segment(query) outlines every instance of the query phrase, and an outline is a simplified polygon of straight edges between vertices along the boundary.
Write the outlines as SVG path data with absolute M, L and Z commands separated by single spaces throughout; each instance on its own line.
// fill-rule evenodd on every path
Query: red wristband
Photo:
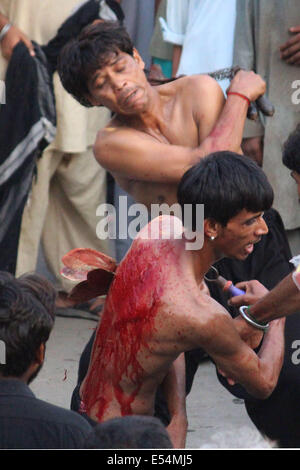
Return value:
M 228 91 L 230 92 L 227 92 L 227 96 L 232 95 L 236 95 L 242 98 L 247 101 L 249 107 L 251 103 L 248 97 L 247 96 L 237 92 Z

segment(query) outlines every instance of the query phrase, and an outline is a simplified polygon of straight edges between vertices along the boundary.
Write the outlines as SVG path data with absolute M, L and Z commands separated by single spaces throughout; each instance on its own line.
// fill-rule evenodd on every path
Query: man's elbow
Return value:
M 107 163 L 104 152 L 101 149 L 100 144 L 96 141 L 94 145 L 93 146 L 93 153 L 96 160 L 102 167 L 107 169 Z
M 259 399 L 264 400 L 270 397 L 274 390 L 276 386 L 278 381 L 278 377 L 271 377 L 267 379 L 266 379 L 257 387 L 255 391 L 251 393 L 254 397 L 255 398 Z

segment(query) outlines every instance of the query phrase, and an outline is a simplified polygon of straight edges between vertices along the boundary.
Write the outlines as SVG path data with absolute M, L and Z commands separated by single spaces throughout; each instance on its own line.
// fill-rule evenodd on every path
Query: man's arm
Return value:
M 293 280 L 292 273 L 284 278 L 278 285 L 269 292 L 257 281 L 250 281 L 238 283 L 237 286 L 247 291 L 244 295 L 235 297 L 230 300 L 231 305 L 237 306 L 244 305 L 251 305 L 251 315 L 259 322 L 266 323 L 275 319 L 292 314 L 300 310 L 300 292 Z
M 194 148 L 162 142 L 147 133 L 128 128 L 105 128 L 99 132 L 94 148 L 95 157 L 102 166 L 118 176 L 136 180 L 163 183 L 178 183 L 185 171 L 198 161 L 204 156 L 214 151 L 229 150 L 239 152 L 243 134 L 243 130 L 248 108 L 247 101 L 236 95 L 229 95 L 224 107 L 224 98 L 219 86 L 214 80 L 206 76 L 194 76 L 188 78 L 189 92 L 197 94 L 190 99 L 194 103 L 205 101 L 207 106 L 202 105 L 200 114 L 203 122 L 199 131 L 199 135 L 202 140 L 199 146 Z M 230 86 L 230 90 L 247 96 L 253 102 L 265 92 L 265 82 L 257 75 L 252 72 L 240 71 L 234 78 Z
M 215 362 L 217 367 L 224 372 L 225 376 L 244 386 L 248 393 L 259 399 L 265 399 L 269 397 L 276 386 L 283 362 L 284 354 L 284 319 L 276 320 L 271 323 L 269 330 L 265 335 L 260 349 L 257 355 L 240 337 L 234 326 L 233 319 L 224 317 L 224 318 L 216 322 L 218 331 L 214 333 L 213 340 L 209 338 L 209 344 L 203 346 L 207 352 Z
M 163 389 L 166 398 L 171 419 L 170 423 L 167 428 L 169 434 L 174 448 L 184 448 L 185 446 L 187 429 L 188 424 L 186 412 L 186 396 L 185 363 L 185 358 L 183 352 L 174 362 L 168 373 L 163 383 Z
M 176 326 L 180 328 L 181 340 L 181 346 L 187 350 L 199 347 L 203 348 L 216 364 L 217 368 L 223 372 L 225 376 L 242 385 L 248 393 L 259 399 L 265 399 L 270 395 L 276 386 L 283 361 L 284 353 L 284 319 L 276 320 L 270 324 L 270 327 L 264 338 L 258 355 L 243 341 L 235 327 L 234 321 L 226 311 L 216 301 L 200 294 L 191 294 L 176 305 L 179 322 Z

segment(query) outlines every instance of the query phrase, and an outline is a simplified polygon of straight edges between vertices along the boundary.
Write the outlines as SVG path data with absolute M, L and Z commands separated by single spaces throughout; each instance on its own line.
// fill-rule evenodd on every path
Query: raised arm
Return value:
M 191 111 L 195 119 L 195 123 L 198 127 L 200 145 L 196 147 L 189 147 L 162 142 L 150 135 L 130 128 L 106 128 L 99 132 L 94 148 L 95 157 L 103 167 L 119 176 L 133 179 L 162 183 L 177 183 L 188 168 L 194 164 L 202 157 L 214 151 L 225 150 L 240 151 L 244 125 L 248 107 L 247 100 L 237 95 L 229 95 L 225 105 L 223 94 L 217 82 L 206 76 L 194 76 L 189 78 L 189 87 L 190 99 L 194 107 Z M 239 71 L 231 83 L 230 90 L 246 96 L 252 101 L 265 92 L 265 82 L 257 75 L 252 72 Z M 198 102 L 200 107 L 196 107 Z

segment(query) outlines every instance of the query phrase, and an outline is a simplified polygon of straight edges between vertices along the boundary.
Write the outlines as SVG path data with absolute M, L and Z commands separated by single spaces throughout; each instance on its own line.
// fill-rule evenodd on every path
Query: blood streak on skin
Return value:
M 117 270 L 107 297 L 101 322 L 97 330 L 89 371 L 82 392 L 82 400 L 87 413 L 96 405 L 96 418 L 101 421 L 111 401 L 116 399 L 119 404 L 122 415 L 132 414 L 131 406 L 140 390 L 145 372 L 137 358 L 138 352 L 142 349 L 149 350 L 149 342 L 154 332 L 155 318 L 161 303 L 160 299 L 163 293 L 164 280 L 168 273 L 167 265 L 172 252 L 165 242 L 159 241 L 159 249 L 153 249 L 153 243 L 138 241 L 134 242 L 133 246 Z M 123 392 L 121 381 L 125 379 L 130 385 L 131 394 Z

